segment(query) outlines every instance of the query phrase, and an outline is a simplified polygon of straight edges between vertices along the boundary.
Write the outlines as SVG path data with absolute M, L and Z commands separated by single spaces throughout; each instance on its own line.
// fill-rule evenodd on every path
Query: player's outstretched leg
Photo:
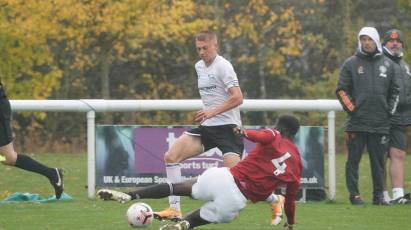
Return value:
M 102 189 L 97 192 L 98 197 L 103 200 L 107 201 L 108 200 L 112 200 L 117 201 L 121 203 L 125 203 L 131 200 L 131 196 L 125 193 L 113 190 L 107 189 Z
M 56 199 L 60 199 L 64 189 L 63 172 L 63 170 L 61 169 L 55 168 L 55 176 L 50 179 L 50 183 L 51 183 L 55 191 L 55 193 Z
M 6 146 L 1 147 L 7 151 L 8 151 L 9 155 L 16 155 L 16 161 L 9 164 L 13 165 L 18 168 L 32 172 L 40 174 L 48 178 L 55 191 L 56 199 L 60 199 L 64 189 L 63 176 L 63 169 L 53 168 L 49 167 L 31 158 L 30 156 L 22 154 L 16 154 L 13 149 L 12 142 Z
M 147 198 L 154 199 L 164 198 L 171 195 L 186 196 L 191 196 L 191 186 L 195 183 L 196 179 L 191 179 L 193 180 L 188 180 L 181 183 L 175 184 L 168 183 L 151 185 L 137 189 L 137 190 L 125 193 L 107 189 L 102 189 L 97 192 L 97 194 L 101 199 L 106 200 L 115 200 L 123 203 L 131 200 L 138 199 L 143 199 Z M 154 213 L 154 217 L 158 219 L 167 219 L 177 221 L 181 220 L 182 217 L 181 212 L 169 209 L 168 212 L 163 211 Z
M 272 203 L 271 206 L 271 212 L 272 216 L 271 221 L 271 225 L 276 225 L 280 224 L 281 221 L 283 216 L 283 211 L 285 199 L 284 196 L 280 195 L 276 195 L 277 197 L 277 202 Z
M 167 183 L 163 183 L 165 184 L 157 184 L 140 188 L 134 191 L 131 191 L 126 193 L 108 189 L 102 189 L 97 192 L 97 194 L 101 199 L 106 200 L 115 200 L 120 202 L 123 203 L 127 202 L 131 200 L 149 198 L 156 199 L 160 198 L 164 198 L 170 195 L 172 185 Z

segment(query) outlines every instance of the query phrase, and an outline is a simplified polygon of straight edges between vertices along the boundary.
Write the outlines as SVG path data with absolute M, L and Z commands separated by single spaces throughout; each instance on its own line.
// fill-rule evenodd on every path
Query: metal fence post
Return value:
M 95 187 L 96 183 L 95 172 L 95 122 L 95 111 L 92 110 L 87 112 L 87 165 L 88 171 L 87 175 L 88 181 L 87 185 L 88 193 L 88 198 L 90 199 L 94 199 L 95 197 Z
M 333 201 L 337 200 L 336 199 L 336 158 L 335 153 L 336 155 L 335 140 L 335 111 L 329 111 L 328 114 L 328 159 L 329 181 L 329 199 Z

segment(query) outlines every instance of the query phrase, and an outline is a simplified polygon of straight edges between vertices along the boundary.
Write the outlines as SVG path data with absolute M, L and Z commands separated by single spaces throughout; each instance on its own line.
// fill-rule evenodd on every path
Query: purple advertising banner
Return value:
M 96 126 L 96 184 L 100 187 L 128 187 L 143 186 L 156 183 L 162 183 L 166 182 L 166 178 L 164 158 L 164 154 L 175 140 L 184 132 L 194 127 L 158 127 L 122 126 Z M 195 157 L 186 160 L 181 163 L 182 169 L 182 175 L 184 179 L 196 177 L 209 167 L 223 167 L 222 156 L 220 149 L 214 148 Z M 322 145 L 323 133 L 321 137 L 316 139 L 313 143 L 320 143 L 320 146 L 316 145 L 315 153 L 310 156 L 313 159 L 303 160 L 304 169 L 301 183 L 307 187 L 322 187 L 323 175 L 323 154 Z M 309 132 L 302 129 L 296 137 L 296 144 L 302 149 L 312 152 L 311 144 L 307 145 L 308 134 L 314 132 Z M 245 149 L 244 156 L 254 148 L 255 144 L 244 138 Z M 304 153 L 302 152 L 302 158 L 304 158 Z M 304 172 L 309 172 L 305 176 Z
M 133 136 L 135 155 L 135 166 L 136 172 L 145 174 L 154 173 L 165 173 L 165 164 L 163 159 L 163 155 L 175 140 L 178 137 L 184 132 L 191 128 L 135 128 L 133 132 Z M 186 160 L 181 164 L 182 168 L 182 175 L 195 176 L 201 174 L 206 169 L 212 167 L 223 167 L 221 150 L 214 148 L 198 156 Z M 255 145 L 247 140 L 246 149 L 250 149 Z

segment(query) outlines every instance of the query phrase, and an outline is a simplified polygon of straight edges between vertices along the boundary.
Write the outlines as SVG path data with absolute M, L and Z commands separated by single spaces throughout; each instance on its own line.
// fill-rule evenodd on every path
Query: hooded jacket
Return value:
M 385 47 L 383 47 L 383 51 L 384 55 L 391 59 L 393 61 L 396 68 L 399 84 L 400 85 L 399 92 L 400 90 L 399 97 L 399 101 L 397 109 L 391 119 L 391 123 L 397 125 L 411 125 L 411 71 L 409 66 L 403 61 L 402 56 L 404 55 L 395 56 Z
M 355 54 L 346 60 L 343 64 L 341 68 L 338 84 L 336 90 L 336 95 L 342 106 L 348 114 L 345 126 L 345 130 L 350 132 L 365 132 L 385 134 L 389 134 L 390 124 L 389 119 L 396 109 L 398 103 L 399 91 L 399 83 L 395 71 L 393 62 L 382 54 L 382 50 L 378 33 L 375 28 L 369 27 L 365 27 L 358 33 L 358 48 Z M 374 42 L 378 46 L 376 52 L 370 54 L 363 51 L 361 46 L 360 37 L 367 34 Z

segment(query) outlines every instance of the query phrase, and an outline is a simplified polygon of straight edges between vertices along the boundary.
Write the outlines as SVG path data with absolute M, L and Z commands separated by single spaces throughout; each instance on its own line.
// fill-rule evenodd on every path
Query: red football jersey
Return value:
M 237 165 L 230 169 L 241 191 L 247 198 L 253 202 L 261 201 L 265 201 L 270 194 L 276 189 L 282 186 L 286 186 L 286 195 L 285 210 L 289 224 L 294 224 L 295 201 L 299 189 L 302 167 L 300 155 L 298 148 L 289 139 L 283 138 L 277 130 L 266 129 L 261 131 L 249 130 L 245 131 L 246 138 L 257 143 L 256 147 L 249 154 L 244 160 L 240 161 Z

